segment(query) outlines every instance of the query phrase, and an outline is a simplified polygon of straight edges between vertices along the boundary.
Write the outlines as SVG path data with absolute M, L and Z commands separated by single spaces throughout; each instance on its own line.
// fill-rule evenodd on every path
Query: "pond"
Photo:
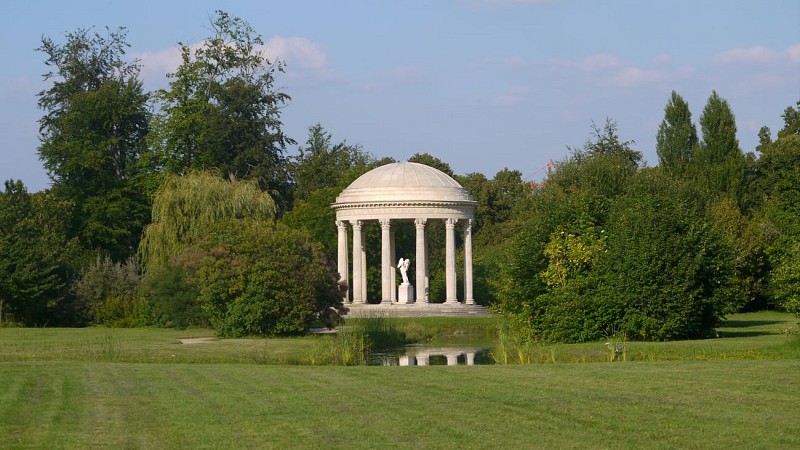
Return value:
M 370 358 L 369 365 L 395 366 L 430 366 L 481 365 L 495 364 L 495 362 L 491 354 L 491 345 L 470 346 L 458 345 L 451 343 L 432 344 L 412 344 L 392 351 L 373 353 Z

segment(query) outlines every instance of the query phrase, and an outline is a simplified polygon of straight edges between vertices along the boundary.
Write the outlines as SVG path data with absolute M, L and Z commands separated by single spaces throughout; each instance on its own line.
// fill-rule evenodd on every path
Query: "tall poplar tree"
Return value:
M 739 201 L 741 196 L 745 161 L 736 136 L 737 129 L 734 115 L 727 101 L 720 97 L 716 91 L 712 91 L 699 119 L 702 132 L 702 141 L 697 148 L 695 162 L 696 176 L 704 181 L 704 188 L 710 196 L 725 194 Z
M 687 102 L 676 92 L 672 91 L 671 97 L 665 108 L 665 116 L 658 129 L 656 147 L 660 167 L 674 175 L 682 174 L 692 160 L 694 151 L 698 141 L 696 128 L 691 120 L 691 113 Z

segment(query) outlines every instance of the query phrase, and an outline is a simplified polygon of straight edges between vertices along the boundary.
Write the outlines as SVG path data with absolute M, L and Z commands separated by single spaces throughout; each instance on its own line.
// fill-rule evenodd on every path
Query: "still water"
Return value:
M 369 365 L 398 366 L 431 366 L 436 365 L 440 366 L 471 365 L 481 365 L 494 364 L 494 360 L 491 355 L 491 349 L 487 346 L 461 346 L 449 344 L 440 345 L 430 344 L 412 344 L 394 351 L 371 354 Z

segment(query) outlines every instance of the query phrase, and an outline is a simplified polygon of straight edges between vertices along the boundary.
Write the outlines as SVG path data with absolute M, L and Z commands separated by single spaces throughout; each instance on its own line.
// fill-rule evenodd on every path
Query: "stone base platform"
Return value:
M 359 304 L 349 303 L 345 305 L 350 311 L 343 317 L 347 318 L 358 317 L 417 317 L 458 316 L 487 317 L 491 315 L 486 307 L 478 305 L 468 305 L 460 303 L 455 304 L 427 303 L 399 304 L 400 303 L 385 304 Z

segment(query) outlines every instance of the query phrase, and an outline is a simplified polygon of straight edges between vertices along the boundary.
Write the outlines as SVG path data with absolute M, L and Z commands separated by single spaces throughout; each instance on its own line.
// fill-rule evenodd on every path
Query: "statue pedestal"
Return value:
M 397 298 L 399 304 L 414 304 L 414 286 L 410 284 L 401 284 L 398 289 L 399 289 L 398 294 L 398 300 Z

